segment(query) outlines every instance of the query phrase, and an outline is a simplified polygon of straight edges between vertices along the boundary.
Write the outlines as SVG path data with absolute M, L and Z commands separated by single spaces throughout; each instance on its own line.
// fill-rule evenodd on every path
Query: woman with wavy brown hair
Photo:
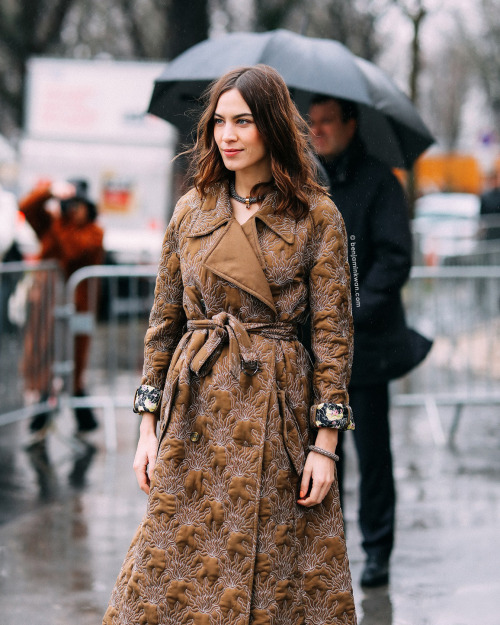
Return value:
M 134 398 L 134 410 L 143 416 L 134 467 L 140 487 L 149 495 L 146 515 L 134 538 L 117 582 L 103 623 L 118 625 L 147 624 L 244 625 L 354 624 L 356 620 L 335 471 L 337 431 L 354 428 L 347 393 L 352 356 L 352 325 L 345 230 L 337 209 L 317 183 L 307 141 L 307 131 L 278 72 L 260 65 L 231 71 L 211 86 L 192 152 L 193 188 L 179 201 L 165 235 L 149 328 L 146 334 L 143 378 Z M 297 328 L 310 318 L 314 365 L 297 337 Z

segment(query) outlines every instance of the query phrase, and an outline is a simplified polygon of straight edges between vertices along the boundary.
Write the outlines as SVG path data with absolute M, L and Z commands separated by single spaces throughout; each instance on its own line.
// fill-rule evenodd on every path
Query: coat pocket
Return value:
M 168 379 L 163 392 L 162 407 L 162 416 L 159 427 L 158 438 L 158 450 L 167 431 L 171 416 L 173 405 L 174 403 L 178 385 L 179 374 L 177 373 L 170 382 Z
M 306 456 L 299 425 L 295 416 L 287 404 L 284 391 L 278 391 L 278 399 L 283 425 L 283 435 L 284 445 L 293 467 L 299 477 L 302 473 L 304 468 Z
M 181 369 L 186 366 L 184 360 L 184 349 L 193 333 L 185 333 L 177 347 L 172 357 L 168 371 L 162 397 L 162 402 L 161 417 L 158 435 L 158 450 L 167 431 L 170 422 L 173 405 L 175 401 Z

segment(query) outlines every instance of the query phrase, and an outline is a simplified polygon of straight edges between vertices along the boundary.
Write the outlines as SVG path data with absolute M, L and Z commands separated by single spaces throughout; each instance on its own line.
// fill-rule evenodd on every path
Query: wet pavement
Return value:
M 118 413 L 118 452 L 106 453 L 102 429 L 88 436 L 85 443 L 71 438 L 72 414 L 60 415 L 45 445 L 24 449 L 29 440 L 26 423 L 0 428 L 0 625 L 95 625 L 100 623 L 120 564 L 145 507 L 146 499 L 136 485 L 131 466 L 137 432 L 136 416 L 122 409 Z M 356 471 L 351 444 L 346 445 L 348 472 L 345 508 L 349 551 L 360 625 L 500 625 L 500 446 L 498 408 L 479 407 L 464 415 L 458 430 L 454 449 L 435 446 L 424 410 L 396 408 L 392 415 L 393 439 L 398 495 L 398 526 L 389 587 L 364 592 L 358 584 L 363 561 L 356 521 Z M 453 414 L 442 409 L 443 425 L 449 426 Z

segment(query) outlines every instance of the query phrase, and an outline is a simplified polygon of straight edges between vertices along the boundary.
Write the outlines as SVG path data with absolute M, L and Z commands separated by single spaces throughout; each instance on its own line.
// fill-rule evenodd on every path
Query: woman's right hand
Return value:
M 64 181 L 59 181 L 51 184 L 50 189 L 52 196 L 60 200 L 68 199 L 76 195 L 76 186 L 71 183 Z
M 156 418 L 154 414 L 143 413 L 140 429 L 140 436 L 135 457 L 133 466 L 139 486 L 148 495 L 150 491 L 150 477 L 154 468 L 156 460 L 158 441 L 156 434 Z

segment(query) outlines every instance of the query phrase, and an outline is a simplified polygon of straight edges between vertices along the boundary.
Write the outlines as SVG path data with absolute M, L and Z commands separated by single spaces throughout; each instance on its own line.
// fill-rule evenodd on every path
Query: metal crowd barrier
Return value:
M 89 266 L 75 272 L 66 284 L 55 263 L 0 263 L 0 300 L 2 305 L 0 319 L 0 426 L 31 418 L 46 411 L 63 412 L 79 407 L 95 408 L 101 410 L 107 449 L 116 448 L 115 408 L 131 405 L 133 391 L 138 384 L 142 368 L 144 336 L 152 303 L 157 266 Z M 85 371 L 87 396 L 78 397 L 74 394 L 73 375 L 75 367 L 74 335 L 87 335 L 91 337 L 89 358 Z M 77 291 L 84 285 L 89 304 L 85 312 L 77 311 L 75 304 Z
M 496 239 L 494 240 L 486 240 L 478 242 L 474 249 L 468 253 L 445 258 L 443 262 L 444 266 L 500 266 L 500 239 Z
M 70 336 L 77 334 L 92 335 L 89 361 L 86 373 L 86 387 L 89 394 L 84 397 L 75 397 L 72 393 L 72 378 L 68 375 L 65 384 L 69 397 L 65 399 L 71 408 L 82 407 L 101 408 L 107 449 L 116 449 L 116 407 L 131 407 L 134 390 L 139 384 L 142 370 L 144 346 L 144 336 L 148 325 L 149 313 L 153 302 L 154 288 L 158 266 L 119 265 L 115 266 L 87 266 L 75 272 L 68 281 L 66 289 L 66 312 Z M 90 311 L 82 313 L 76 312 L 74 304 L 76 291 L 83 284 L 87 284 L 91 302 Z M 66 354 L 67 361 L 62 368 L 68 371 L 72 370 L 74 361 L 74 341 L 68 340 Z
M 27 262 L 0 263 L 0 426 L 28 418 L 55 408 L 57 404 L 57 377 L 59 373 L 57 364 L 61 359 L 61 352 L 64 348 L 63 326 L 58 318 L 58 308 L 64 302 L 63 278 L 56 264 L 52 262 L 31 263 Z
M 471 412 L 475 406 L 500 404 L 500 266 L 463 266 L 459 267 L 414 267 L 409 281 L 404 291 L 404 296 L 409 324 L 423 334 L 434 339 L 434 344 L 425 362 L 399 382 L 393 383 L 392 394 L 393 404 L 403 406 L 425 405 L 431 425 L 435 442 L 439 444 L 452 443 L 465 407 Z M 439 412 L 439 406 L 455 407 L 450 429 L 446 434 Z
M 2 320 L 0 325 L 1 355 L 0 390 L 0 425 L 41 412 L 48 407 L 39 401 L 25 407 L 26 377 L 19 373 L 30 325 L 27 317 L 19 326 L 6 327 L 13 322 L 3 312 L 5 301 L 15 301 L 12 295 L 23 276 L 46 276 L 33 280 L 33 293 L 41 293 L 47 328 L 53 332 L 54 345 L 51 359 L 52 385 L 59 408 L 84 406 L 99 409 L 105 432 L 106 446 L 112 450 L 116 445 L 115 408 L 131 406 L 133 392 L 140 380 L 143 356 L 143 340 L 153 299 L 157 266 L 92 266 L 76 271 L 66 285 L 65 301 L 59 296 L 62 283 L 54 266 L 40 265 L 34 266 L 22 264 L 1 265 Z M 425 362 L 400 381 L 394 382 L 391 386 L 393 406 L 424 406 L 431 424 L 435 442 L 442 443 L 453 438 L 465 407 L 500 404 L 500 267 L 415 267 L 404 292 L 409 324 L 435 342 Z M 86 374 L 87 397 L 75 397 L 72 388 L 72 374 L 74 366 L 73 337 L 76 333 L 91 335 L 91 349 Z M 81 284 L 87 284 L 92 304 L 86 313 L 75 312 L 75 293 Z M 446 433 L 440 417 L 440 406 L 453 406 L 454 416 L 450 431 Z M 40 284 L 44 279 L 47 287 L 40 291 Z M 8 276 L 14 279 L 8 287 Z

